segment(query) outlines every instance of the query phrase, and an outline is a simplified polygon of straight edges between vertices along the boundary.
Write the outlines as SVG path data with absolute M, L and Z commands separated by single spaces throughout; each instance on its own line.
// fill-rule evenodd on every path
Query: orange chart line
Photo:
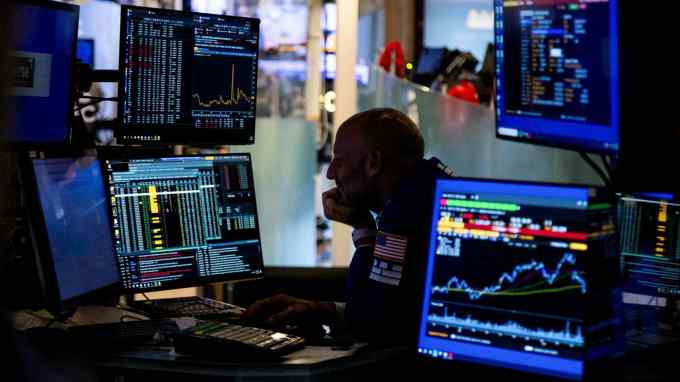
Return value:
M 242 90 L 234 87 L 235 73 L 235 65 L 232 65 L 231 72 L 231 77 L 230 94 L 228 99 L 224 99 L 223 95 L 219 95 L 217 99 L 203 101 L 198 93 L 193 94 L 192 98 L 196 100 L 199 106 L 205 107 L 222 106 L 231 106 L 237 104 L 243 100 L 248 103 L 251 103 L 250 97 Z

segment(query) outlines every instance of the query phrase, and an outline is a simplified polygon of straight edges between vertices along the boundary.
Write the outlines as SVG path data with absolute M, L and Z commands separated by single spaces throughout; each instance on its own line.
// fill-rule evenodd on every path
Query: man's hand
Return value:
M 337 187 L 323 193 L 322 197 L 325 217 L 331 220 L 349 225 L 356 229 L 365 228 L 375 228 L 375 222 L 369 211 L 357 208 L 353 206 L 346 205 L 341 202 L 341 195 Z
M 311 301 L 297 298 L 282 294 L 280 294 L 272 297 L 256 301 L 242 314 L 241 318 L 246 321 L 265 321 L 271 324 L 277 325 L 294 324 L 321 324 L 333 321 L 335 314 L 335 305 L 332 303 Z

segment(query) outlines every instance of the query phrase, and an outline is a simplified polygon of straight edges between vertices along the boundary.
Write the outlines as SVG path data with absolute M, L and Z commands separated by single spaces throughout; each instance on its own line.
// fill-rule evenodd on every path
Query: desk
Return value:
M 191 381 L 202 380 L 245 381 L 277 380 L 314 381 L 346 381 L 353 377 L 362 377 L 376 373 L 384 374 L 395 369 L 391 366 L 407 353 L 405 348 L 369 349 L 363 345 L 354 345 L 348 348 L 336 349 L 331 347 L 309 346 L 290 354 L 276 362 L 242 362 L 214 361 L 194 358 L 177 354 L 171 348 L 161 349 L 128 351 L 114 354 L 94 362 L 95 371 L 101 375 L 132 380 L 173 380 L 183 377 L 191 377 Z
M 105 352 L 105 344 L 92 344 L 92 349 L 74 348 L 72 343 L 70 350 L 76 353 L 73 358 L 82 360 L 82 367 L 95 372 L 106 379 L 113 376 L 115 380 L 140 380 L 146 382 L 154 380 L 164 381 L 175 380 L 179 377 L 191 377 L 191 381 L 200 380 L 238 380 L 301 380 L 305 381 L 330 380 L 346 381 L 353 376 L 363 376 L 373 373 L 388 374 L 395 369 L 393 360 L 404 358 L 407 353 L 406 348 L 390 348 L 374 349 L 359 343 L 350 347 L 340 348 L 325 346 L 309 346 L 288 355 L 277 361 L 258 362 L 248 361 L 231 362 L 227 360 L 213 361 L 175 353 L 173 347 L 157 347 L 109 353 Z M 119 322 L 122 315 L 131 316 L 130 312 L 114 308 L 93 306 L 80 308 L 69 321 L 75 325 Z M 15 315 L 15 325 L 20 328 L 45 325 L 41 322 L 33 322 L 33 315 Z M 180 328 L 195 326 L 195 320 L 190 318 L 174 319 Z M 53 344 L 43 351 L 62 353 L 60 345 Z M 92 354 L 98 350 L 104 351 L 100 354 Z
M 469 375 L 473 369 L 475 377 L 461 380 L 501 380 L 508 382 L 516 380 L 526 382 L 527 378 L 511 379 L 507 370 L 482 367 L 461 363 L 445 365 L 441 368 L 430 368 L 414 360 L 415 356 L 403 348 L 389 348 L 377 349 L 359 345 L 341 349 L 317 346 L 309 346 L 291 354 L 276 362 L 243 362 L 213 361 L 176 354 L 171 347 L 146 348 L 139 350 L 131 350 L 93 356 L 90 352 L 103 344 L 93 344 L 93 349 L 77 349 L 79 358 L 71 357 L 68 361 L 81 361 L 87 365 L 87 370 L 94 370 L 104 380 L 110 379 L 129 381 L 161 381 L 188 380 L 192 382 L 205 381 L 259 381 L 264 380 L 301 381 L 348 381 L 355 382 L 367 380 L 370 375 L 377 381 L 403 380 L 406 375 L 411 376 L 415 371 L 421 380 L 439 380 L 442 375 Z M 673 342 L 649 349 L 629 348 L 625 357 L 612 361 L 607 373 L 607 381 L 645 382 L 650 381 L 677 381 L 680 374 L 680 366 L 677 361 L 677 356 L 680 352 L 680 342 Z M 499 378 L 483 378 L 482 374 L 497 375 Z M 62 345 L 51 347 L 62 353 Z M 106 311 L 96 310 L 102 317 Z

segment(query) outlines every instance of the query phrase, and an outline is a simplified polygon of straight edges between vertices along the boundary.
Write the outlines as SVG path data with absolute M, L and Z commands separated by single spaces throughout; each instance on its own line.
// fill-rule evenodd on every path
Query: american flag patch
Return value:
M 407 245 L 407 237 L 395 235 L 379 231 L 376 236 L 374 251 L 374 256 L 373 263 L 369 279 L 385 284 L 393 286 L 399 286 L 402 274 L 402 266 L 405 257 Z
M 381 283 L 390 285 L 394 286 L 398 286 L 400 282 L 402 274 L 402 266 L 397 264 L 384 261 L 374 258 L 370 276 L 369 277 L 370 279 Z
M 374 251 L 374 257 L 394 262 L 403 263 L 406 252 L 407 244 L 407 238 L 403 236 L 395 235 L 379 231 L 376 236 Z

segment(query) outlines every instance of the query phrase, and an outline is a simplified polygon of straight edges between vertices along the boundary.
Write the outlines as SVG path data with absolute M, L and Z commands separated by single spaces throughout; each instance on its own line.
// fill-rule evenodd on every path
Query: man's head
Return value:
M 340 192 L 342 203 L 376 210 L 381 208 L 388 199 L 400 179 L 401 174 L 424 156 L 424 141 L 419 129 L 408 116 L 396 110 L 387 108 L 380 108 L 366 111 L 352 116 L 341 125 L 337 133 L 334 148 L 334 156 L 327 173 L 328 178 L 335 181 Z

